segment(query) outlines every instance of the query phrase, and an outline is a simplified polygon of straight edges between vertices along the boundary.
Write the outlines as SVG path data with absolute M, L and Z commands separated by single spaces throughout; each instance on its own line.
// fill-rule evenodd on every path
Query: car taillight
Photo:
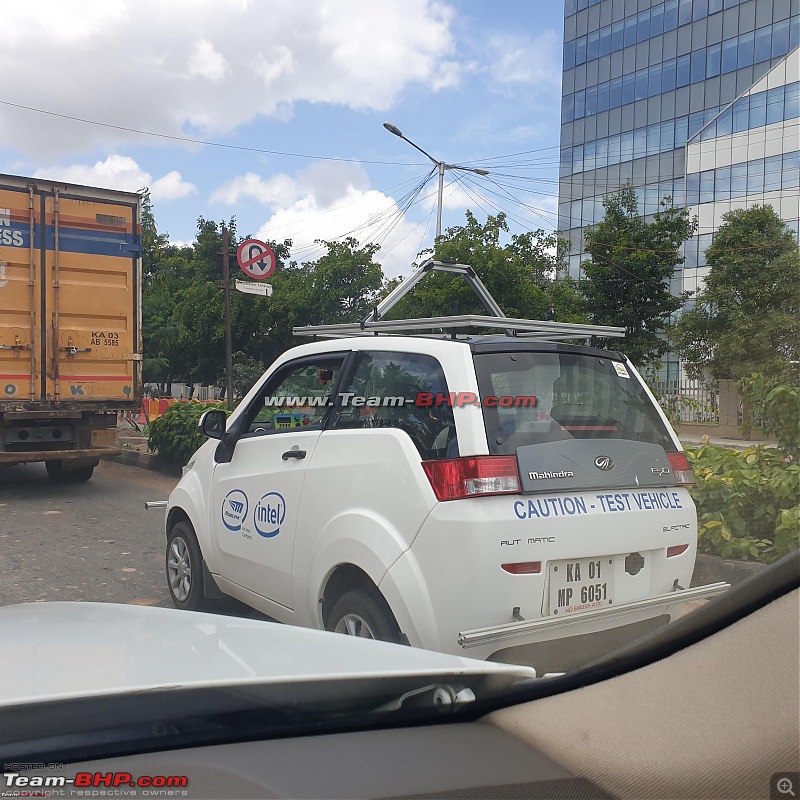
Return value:
M 438 500 L 445 501 L 477 496 L 516 493 L 520 492 L 520 483 L 515 456 L 479 456 L 421 462 Z
M 696 482 L 692 470 L 685 452 L 673 452 L 667 453 L 667 458 L 674 475 L 675 479 L 677 485 L 695 485 Z
M 667 552 L 666 556 L 667 558 L 679 555 L 685 552 L 689 548 L 689 544 L 684 544 L 680 545 L 670 546 L 667 548 Z

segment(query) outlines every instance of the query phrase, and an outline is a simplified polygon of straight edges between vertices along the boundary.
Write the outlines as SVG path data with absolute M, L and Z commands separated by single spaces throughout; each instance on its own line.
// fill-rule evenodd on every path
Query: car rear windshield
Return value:
M 659 444 L 666 451 L 677 450 L 670 434 L 639 381 L 620 361 L 585 354 L 519 351 L 475 355 L 474 360 L 481 397 L 488 442 L 491 454 L 514 454 L 519 446 L 569 439 L 623 439 Z

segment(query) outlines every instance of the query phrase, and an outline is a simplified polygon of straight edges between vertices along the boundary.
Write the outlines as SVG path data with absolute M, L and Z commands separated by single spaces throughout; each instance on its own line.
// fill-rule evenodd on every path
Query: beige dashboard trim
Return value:
M 779 771 L 800 771 L 800 592 L 795 590 L 707 639 L 644 668 L 591 686 L 489 714 L 487 720 L 531 745 L 576 776 L 584 777 L 621 800 L 689 799 L 702 800 L 770 798 L 770 776 Z

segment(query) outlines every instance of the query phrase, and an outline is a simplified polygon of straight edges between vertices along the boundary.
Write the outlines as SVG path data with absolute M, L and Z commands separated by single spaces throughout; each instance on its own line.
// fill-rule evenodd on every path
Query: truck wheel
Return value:
M 58 482 L 84 482 L 89 480 L 93 474 L 94 466 L 86 467 L 75 470 L 65 470 L 63 460 L 46 461 L 45 463 L 47 474 L 51 481 Z
M 179 521 L 172 528 L 167 537 L 167 542 L 165 564 L 168 587 L 174 606 L 184 610 L 198 610 L 207 606 L 203 583 L 203 558 L 193 529 L 187 521 Z
M 388 605 L 382 596 L 375 591 L 353 590 L 345 593 L 334 605 L 326 625 L 327 630 L 348 635 L 397 643 L 401 642 L 399 627 Z

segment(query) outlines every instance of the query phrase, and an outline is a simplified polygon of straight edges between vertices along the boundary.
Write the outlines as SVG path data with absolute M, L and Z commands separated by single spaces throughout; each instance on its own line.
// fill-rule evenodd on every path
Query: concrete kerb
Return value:
M 143 469 L 155 471 L 175 477 L 180 477 L 181 473 L 181 467 L 177 466 L 173 463 L 163 461 L 156 454 L 139 452 L 138 450 L 123 450 L 122 454 L 106 457 L 103 459 L 118 463 Z

